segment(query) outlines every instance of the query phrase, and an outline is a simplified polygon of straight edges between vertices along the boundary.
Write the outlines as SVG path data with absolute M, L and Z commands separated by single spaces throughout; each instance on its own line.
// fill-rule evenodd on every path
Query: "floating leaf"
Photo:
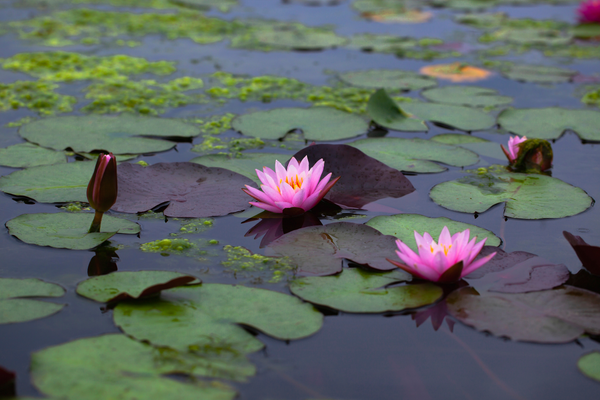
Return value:
M 203 165 L 207 167 L 213 167 L 224 168 L 232 171 L 251 179 L 260 186 L 261 183 L 256 173 L 256 169 L 262 171 L 264 166 L 274 169 L 276 159 L 283 163 L 287 159 L 286 155 L 274 153 L 242 153 L 235 157 L 225 154 L 216 154 L 206 155 L 194 158 L 190 162 Z
M 367 111 L 370 117 L 379 125 L 393 129 L 404 131 L 427 131 L 428 129 L 423 121 L 404 111 L 398 105 L 393 99 L 391 99 L 384 89 L 378 89 L 369 99 L 367 107 Z
M 319 144 L 309 146 L 301 150 L 294 155 L 295 159 L 300 160 L 307 156 L 311 167 L 321 158 L 325 163 L 323 176 L 331 172 L 333 178 L 340 176 L 340 179 L 333 187 L 325 197 L 329 201 L 352 208 L 360 208 L 367 204 L 383 198 L 391 197 L 398 198 L 411 193 L 415 190 L 411 183 L 401 172 L 391 168 L 377 160 L 368 156 L 356 148 L 346 145 L 340 145 Z
M 81 152 L 85 153 L 102 150 L 116 154 L 141 154 L 165 151 L 175 147 L 175 143 L 163 140 L 160 138 L 190 138 L 200 134 L 200 130 L 192 125 L 172 119 L 123 114 L 118 116 L 70 116 L 40 119 L 24 125 L 19 130 L 19 134 L 27 140 L 44 147 L 59 150 L 71 149 L 76 152 Z
M 249 197 L 240 190 L 245 184 L 254 185 L 251 180 L 237 173 L 220 168 L 211 168 L 188 162 L 176 162 L 174 163 L 160 163 L 145 167 L 135 164 L 121 164 L 118 169 L 118 178 L 119 192 L 117 200 L 112 209 L 116 211 L 131 213 L 144 212 L 169 201 L 168 207 L 164 211 L 164 216 L 197 218 L 223 215 L 244 210 L 249 207 Z
M 477 163 L 479 159 L 477 155 L 471 151 L 463 148 L 418 138 L 411 139 L 395 138 L 370 138 L 356 141 L 348 144 L 359 149 L 369 156 L 374 158 L 395 169 L 406 172 L 427 173 L 442 172 L 448 169 L 431 161 L 436 161 L 445 164 L 460 167 L 471 165 Z
M 20 279 L 0 278 L 0 324 L 24 322 L 46 317 L 60 311 L 65 305 L 23 298 L 24 297 L 60 297 L 64 295 L 65 291 L 61 286 L 36 279 Z
M 469 287 L 460 289 L 449 295 L 446 300 L 450 313 L 460 321 L 481 331 L 487 331 L 497 336 L 508 337 L 514 340 L 547 343 L 563 343 L 571 341 L 585 333 L 594 334 L 600 334 L 600 295 L 595 293 L 568 286 L 556 289 L 526 293 L 510 294 L 488 292 L 480 295 L 473 289 Z
M 286 49 L 306 51 L 315 51 L 333 47 L 340 46 L 346 43 L 347 39 L 337 35 L 333 32 L 328 30 L 316 28 L 305 29 L 289 29 L 289 26 L 282 29 L 275 28 L 271 29 L 262 29 L 255 33 L 256 40 L 262 44 Z
M 442 143 L 456 145 L 466 148 L 480 155 L 494 158 L 502 160 L 505 160 L 505 156 L 499 144 L 491 141 L 470 135 L 464 134 L 449 133 L 445 134 L 440 134 L 432 137 L 430 140 Z
M 178 399 L 187 400 L 226 400 L 236 398 L 236 391 L 222 384 L 214 385 L 201 381 L 184 381 L 172 379 L 165 375 L 185 373 L 195 374 L 197 367 L 194 363 L 194 359 L 186 358 L 176 351 L 156 348 L 133 340 L 122 334 L 111 334 L 97 337 L 81 339 L 35 352 L 32 356 L 31 372 L 34 385 L 44 394 L 62 399 L 85 400 L 170 398 L 176 393 Z
M 310 108 L 282 108 L 256 112 L 238 116 L 231 121 L 232 128 L 246 135 L 263 139 L 281 139 L 289 132 L 295 130 L 301 130 L 305 140 L 330 141 L 354 137 L 366 133 L 368 129 L 368 123 L 358 116 L 329 107 L 314 107 Z
M 422 92 L 422 96 L 431 101 L 441 103 L 474 107 L 495 107 L 508 104 L 512 102 L 512 97 L 498 95 L 496 90 L 481 87 L 471 86 L 446 86 L 444 87 L 429 89 Z
M 104 215 L 101 227 L 101 232 L 93 233 L 88 233 L 93 217 L 92 213 L 37 213 L 35 214 L 24 214 L 10 220 L 6 224 L 10 234 L 15 236 L 26 243 L 57 248 L 64 248 L 76 250 L 87 250 L 98 246 L 113 236 L 117 233 L 130 234 L 136 234 L 140 232 L 140 227 L 137 223 L 108 215 Z
M 585 375 L 597 381 L 600 381 L 600 351 L 594 351 L 583 356 L 579 359 L 577 365 L 580 371 Z
M 161 292 L 161 298 L 119 303 L 114 311 L 114 321 L 123 331 L 139 340 L 148 341 L 155 345 L 164 346 L 186 351 L 191 348 L 222 346 L 233 351 L 248 353 L 261 349 L 264 345 L 253 336 L 237 324 L 250 326 L 270 336 L 283 340 L 293 340 L 312 335 L 322 327 L 323 316 L 311 306 L 292 296 L 268 290 L 244 287 L 240 285 L 203 284 L 198 286 L 181 287 Z
M 377 230 L 365 225 L 346 222 L 340 222 L 321 226 L 314 226 L 300 229 L 289 233 L 272 242 L 266 247 L 265 254 L 269 256 L 287 257 L 298 266 L 298 273 L 306 275 L 330 275 L 342 272 L 343 260 L 347 259 L 359 264 L 367 265 L 372 268 L 383 271 L 397 269 L 385 258 L 394 258 L 396 246 L 394 237 L 382 234 Z M 409 274 L 405 274 L 403 280 L 410 280 Z
M 558 179 L 543 175 L 514 173 L 506 174 L 493 174 L 489 173 L 482 175 L 470 175 L 455 181 L 444 182 L 433 187 L 430 192 L 430 196 L 433 201 L 445 208 L 456 211 L 471 213 L 480 213 L 485 211 L 496 204 L 506 202 L 504 213 L 506 217 L 526 219 L 561 218 L 578 214 L 584 211 L 591 206 L 593 200 L 581 189 L 570 185 Z
M 578 38 L 589 39 L 593 38 L 600 37 L 600 25 L 597 23 L 582 23 L 584 24 L 579 24 L 575 26 L 571 29 L 573 36 Z
M 239 4 L 237 0 L 167 0 L 170 2 L 177 5 L 201 10 L 206 11 L 212 8 L 218 8 L 220 11 L 225 12 L 229 11 L 229 9 Z
M 523 64 L 514 64 L 507 68 L 502 74 L 506 77 L 517 81 L 528 82 L 543 83 L 547 84 L 552 83 L 561 83 L 570 82 L 574 76 L 578 73 L 577 71 L 563 68 L 539 65 Z
M 384 88 L 390 90 L 399 89 L 405 91 L 422 89 L 432 87 L 437 85 L 437 81 L 430 77 L 421 75 L 412 71 L 396 70 L 365 70 L 345 73 L 338 75 L 341 80 L 354 86 L 376 89 Z
M 366 272 L 358 268 L 350 268 L 335 276 L 323 277 L 306 277 L 293 281 L 290 285 L 290 290 L 297 296 L 312 303 L 351 313 L 370 313 L 395 312 L 411 308 L 416 308 L 433 303 L 442 296 L 443 290 L 434 284 L 428 283 L 388 287 L 388 285 L 404 281 L 406 276 L 404 272 L 398 269 L 391 272 L 383 273 Z
M 420 69 L 419 73 L 426 75 L 442 79 L 450 80 L 452 82 L 473 82 L 486 79 L 491 76 L 492 72 L 476 67 L 457 62 L 456 63 L 425 66 Z
M 500 246 L 501 240 L 490 231 L 473 225 L 452 220 L 444 217 L 432 218 L 417 214 L 398 214 L 387 216 L 378 216 L 369 220 L 366 224 L 386 235 L 390 235 L 394 236 L 403 242 L 414 251 L 418 251 L 417 245 L 414 236 L 414 230 L 422 235 L 427 231 L 436 241 L 445 225 L 447 226 L 451 234 L 469 229 L 471 238 L 476 237 L 480 240 L 487 238 L 486 244 L 489 246 Z
M 30 143 L 21 143 L 9 147 L 0 149 L 0 165 L 16 168 L 25 168 L 43 165 L 48 165 L 68 162 L 67 161 L 67 157 L 63 152 L 59 152 L 40 147 Z
M 195 281 L 199 283 L 195 277 L 177 272 L 165 271 L 127 271 L 125 272 L 116 272 L 105 275 L 90 278 L 78 284 L 76 291 L 81 296 L 103 303 L 120 301 L 130 299 L 136 299 L 153 295 L 168 289 L 189 284 Z
M 572 109 L 567 109 L 556 107 L 548 107 L 550 108 L 530 109 L 516 109 L 512 108 L 504 110 L 498 117 L 498 124 L 508 131 L 521 136 L 527 136 L 528 138 L 551 139 L 557 139 L 567 130 L 573 130 L 582 140 L 596 141 L 600 141 L 600 131 L 597 126 L 600 126 L 600 112 L 588 110 Z
M 579 259 L 582 263 L 584 267 L 594 275 L 600 276 L 600 247 L 587 244 L 580 236 L 575 236 L 568 232 L 563 231 L 564 236 L 575 251 Z
M 388 23 L 421 23 L 429 21 L 433 17 L 432 13 L 414 9 L 412 10 L 406 10 L 403 12 L 397 12 L 393 10 L 387 10 L 376 12 L 365 12 L 361 14 L 361 17 L 372 21 Z

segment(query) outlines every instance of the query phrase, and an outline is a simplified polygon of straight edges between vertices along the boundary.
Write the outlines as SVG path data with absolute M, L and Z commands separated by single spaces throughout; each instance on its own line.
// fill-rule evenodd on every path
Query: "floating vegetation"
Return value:
M 181 220 L 178 218 L 174 218 L 174 220 L 181 221 L 181 227 L 177 233 L 171 233 L 171 236 L 178 236 L 186 234 L 195 234 L 204 232 L 209 229 L 213 226 L 214 220 L 209 218 L 194 219 L 190 220 L 189 219 Z
M 592 88 L 588 88 L 588 90 L 583 96 L 581 100 L 584 103 L 588 105 L 594 105 L 600 107 L 600 87 L 590 87 Z
M 77 101 L 74 96 L 62 95 L 55 92 L 58 85 L 49 82 L 37 81 L 18 81 L 8 84 L 0 83 L 0 111 L 13 110 L 26 108 L 41 115 L 52 115 L 58 113 L 69 112 L 73 110 L 73 106 Z
M 226 271 L 232 273 L 236 278 L 243 277 L 253 277 L 252 283 L 263 283 L 266 281 L 269 283 L 276 283 L 285 278 L 290 278 L 294 275 L 296 268 L 287 257 L 269 257 L 253 253 L 243 247 L 227 245 L 223 249 L 227 255 L 227 260 L 221 263 L 226 269 Z
M 156 240 L 151 242 L 145 243 L 140 246 L 140 249 L 145 252 L 159 253 L 164 256 L 168 256 L 172 254 L 181 254 L 192 249 L 197 248 L 195 244 L 184 238 L 185 239 L 168 239 Z

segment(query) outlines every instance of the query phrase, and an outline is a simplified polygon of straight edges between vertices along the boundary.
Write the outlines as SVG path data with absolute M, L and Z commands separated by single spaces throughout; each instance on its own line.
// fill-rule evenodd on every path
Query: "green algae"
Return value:
M 164 256 L 175 254 L 180 255 L 198 247 L 187 239 L 163 239 L 141 244 L 140 249 L 145 252 L 158 253 Z
M 230 129 L 231 129 L 231 121 L 236 115 L 231 113 L 227 113 L 222 115 L 214 115 L 203 118 L 198 118 L 187 121 L 189 122 L 199 124 L 202 133 L 214 135 L 220 134 Z
M 59 208 L 68 212 L 79 212 L 90 211 L 90 207 L 85 205 L 84 203 L 78 202 L 73 202 L 61 206 Z
M 586 88 L 586 92 L 581 99 L 582 102 L 587 105 L 600 107 L 600 87 L 597 86 L 594 86 Z
M 101 57 L 69 52 L 56 51 L 50 52 L 20 53 L 1 61 L 2 67 L 7 70 L 22 72 L 44 80 L 58 82 L 70 82 L 79 80 L 116 78 L 121 75 L 133 75 L 145 73 L 150 73 L 158 75 L 168 75 L 176 71 L 175 63 L 167 61 L 150 62 L 143 58 L 120 55 Z
M 69 112 L 73 110 L 73 106 L 77 101 L 73 96 L 63 95 L 54 92 L 58 85 L 50 82 L 38 81 L 17 81 L 9 84 L 4 84 L 0 83 L 0 111 L 6 111 L 6 110 L 26 108 L 41 115 L 52 115 L 58 113 Z
M 398 58 L 405 58 L 425 60 L 431 60 L 439 58 L 458 57 L 461 53 L 451 50 L 442 50 L 443 40 L 435 38 L 422 38 L 402 37 L 391 35 L 379 35 L 366 33 L 352 36 L 347 47 L 367 52 L 395 54 Z
M 235 157 L 243 151 L 251 149 L 260 149 L 265 146 L 265 142 L 258 138 L 237 138 L 223 139 L 212 136 L 205 137 L 203 142 L 193 147 L 191 150 L 195 152 L 205 154 L 212 153 L 216 151 L 220 154 L 230 154 Z
M 241 277 L 253 277 L 252 283 L 276 283 L 285 278 L 292 278 L 297 268 L 291 263 L 287 257 L 280 258 L 263 256 L 258 254 L 254 254 L 244 247 L 227 245 L 223 249 L 227 255 L 227 260 L 220 263 L 225 267 L 226 271 L 233 274 L 236 278 Z
M 169 234 L 172 236 L 178 236 L 186 234 L 196 234 L 205 232 L 213 226 L 214 220 L 210 218 L 200 218 L 202 219 L 185 220 L 181 220 L 182 222 L 181 226 L 178 232 Z M 179 220 L 181 219 L 175 218 L 173 220 Z

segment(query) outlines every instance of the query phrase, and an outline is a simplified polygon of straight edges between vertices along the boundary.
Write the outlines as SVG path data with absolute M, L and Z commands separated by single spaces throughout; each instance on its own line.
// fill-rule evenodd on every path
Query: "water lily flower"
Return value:
M 107 154 L 100 154 L 97 160 L 94 172 L 87 188 L 87 196 L 90 206 L 95 209 L 95 215 L 91 226 L 89 232 L 99 232 L 103 214 L 111 208 L 116 201 L 118 192 L 117 177 L 117 166 L 115 156 L 111 153 Z
M 505 155 L 509 161 L 511 163 L 515 162 L 518 156 L 520 148 L 519 149 L 519 144 L 525 142 L 527 139 L 526 135 L 522 137 L 516 136 L 510 138 L 508 142 L 508 151 L 502 144 L 501 146 L 503 151 Z
M 577 10 L 578 15 L 580 23 L 600 23 L 600 0 L 589 0 L 581 3 Z
M 296 214 L 310 210 L 321 200 L 339 179 L 339 177 L 330 182 L 331 173 L 321 179 L 325 162 L 322 159 L 316 162 L 314 166 L 309 169 L 309 162 L 306 156 L 300 163 L 292 156 L 287 169 L 277 160 L 274 171 L 267 167 L 263 167 L 263 171 L 255 170 L 262 183 L 261 187 L 262 191 L 247 185 L 242 190 L 258 201 L 249 204 L 275 213 Z
M 481 250 L 487 238 L 477 243 L 475 237 L 469 241 L 470 229 L 450 235 L 449 229 L 445 226 L 440 234 L 437 244 L 429 233 L 425 232 L 423 236 L 419 235 L 416 230 L 414 234 L 418 247 L 418 255 L 400 240 L 395 241 L 400 251 L 395 251 L 402 262 L 387 259 L 393 264 L 418 278 L 441 283 L 449 283 L 456 282 L 480 267 L 494 257 L 495 252 L 476 261 L 474 260 Z

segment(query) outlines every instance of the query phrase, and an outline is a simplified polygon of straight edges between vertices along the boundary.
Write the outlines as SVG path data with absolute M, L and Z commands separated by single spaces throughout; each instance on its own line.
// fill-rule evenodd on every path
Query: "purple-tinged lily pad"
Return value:
M 484 246 L 477 259 L 496 251 L 495 256 L 486 264 L 466 277 L 467 281 L 479 292 L 485 291 L 509 293 L 522 293 L 550 289 L 561 285 L 569 279 L 570 274 L 568 268 L 562 264 L 554 264 L 542 258 L 530 253 L 519 251 L 511 253 L 507 253 L 496 247 Z
M 365 205 L 380 199 L 389 197 L 398 198 L 411 193 L 415 190 L 410 181 L 400 172 L 367 155 L 360 150 L 351 146 L 343 145 L 318 144 L 309 146 L 301 150 L 293 156 L 299 161 L 308 155 L 311 168 L 319 159 L 323 159 L 325 163 L 323 175 L 332 173 L 332 178 L 341 177 L 325 197 L 332 202 L 351 208 L 361 208 Z
M 497 336 L 510 338 L 514 340 L 547 343 L 565 343 L 574 340 L 584 333 L 600 334 L 600 295 L 592 292 L 569 286 L 565 286 L 551 290 L 513 294 L 488 292 L 481 295 L 469 287 L 460 289 L 450 294 L 446 300 L 450 313 L 460 321 L 480 331 L 487 331 Z
M 296 216 L 286 217 L 266 211 L 241 223 L 251 222 L 259 219 L 259 222 L 253 226 L 246 232 L 245 236 L 250 236 L 254 235 L 254 240 L 263 237 L 259 247 L 263 248 L 273 241 L 286 234 L 301 228 L 313 226 L 321 226 L 322 224 L 317 215 L 311 211 Z M 270 217 L 272 215 L 279 217 Z
M 0 397 L 13 397 L 16 395 L 15 390 L 15 383 L 16 375 L 15 373 L 4 368 L 0 366 Z
M 193 283 L 200 283 L 195 277 L 176 272 L 166 271 L 129 271 L 125 272 L 115 272 L 107 275 L 92 277 L 78 284 L 76 291 L 81 296 L 103 303 L 120 301 L 130 299 L 137 299 L 157 294 L 164 290 Z
M 224 215 L 244 210 L 249 207 L 248 198 L 241 189 L 246 185 L 255 186 L 252 180 L 234 172 L 220 168 L 212 168 L 189 162 L 177 162 L 173 163 L 160 163 L 145 167 L 135 164 L 124 163 L 119 166 L 118 173 L 119 194 L 113 210 L 128 213 L 144 212 L 165 203 L 170 203 L 164 211 L 164 216 L 198 218 Z
M 274 241 L 266 247 L 265 254 L 269 256 L 288 256 L 298 267 L 298 273 L 305 275 L 332 275 L 342 271 L 343 259 L 347 259 L 359 264 L 367 265 L 374 269 L 385 271 L 396 269 L 386 258 L 395 258 L 396 238 L 388 235 L 384 235 L 375 229 L 365 225 L 345 222 L 339 222 L 326 225 L 303 228 L 287 234 Z M 405 280 L 411 280 L 410 275 L 406 274 Z
M 573 235 L 569 232 L 563 231 L 563 234 L 576 253 L 579 259 L 585 268 L 593 274 L 600 276 L 600 247 L 587 244 L 580 236 Z

